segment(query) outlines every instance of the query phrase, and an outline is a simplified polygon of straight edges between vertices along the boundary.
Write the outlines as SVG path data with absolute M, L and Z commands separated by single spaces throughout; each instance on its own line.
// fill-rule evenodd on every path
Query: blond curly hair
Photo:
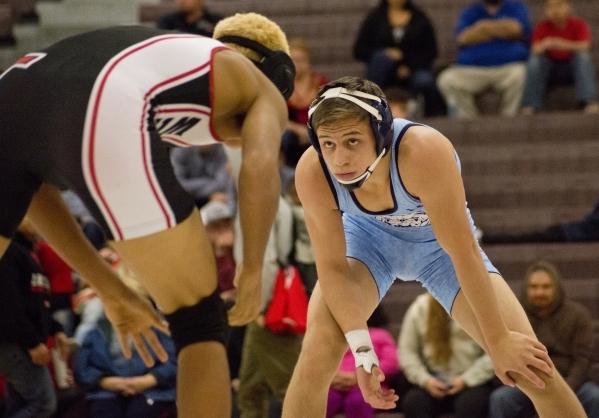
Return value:
M 252 40 L 272 50 L 282 50 L 289 55 L 289 45 L 285 34 L 277 24 L 264 16 L 253 12 L 251 13 L 238 13 L 222 20 L 215 26 L 213 38 L 218 39 L 225 36 L 241 36 Z M 260 60 L 261 56 L 253 50 L 231 43 L 226 44 L 252 60 Z

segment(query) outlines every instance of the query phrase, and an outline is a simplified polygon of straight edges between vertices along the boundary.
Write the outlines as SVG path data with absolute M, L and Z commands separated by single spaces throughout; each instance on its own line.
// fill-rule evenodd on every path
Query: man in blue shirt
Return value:
M 507 0 L 483 0 L 464 9 L 459 19 L 456 30 L 459 49 L 456 63 L 445 70 L 438 76 L 437 85 L 447 101 L 449 111 L 459 117 L 475 117 L 479 114 L 475 101 L 475 96 L 489 88 L 502 93 L 501 114 L 505 116 L 514 116 L 519 108 L 525 77 L 525 65 L 529 52 L 529 40 L 531 32 L 531 26 L 527 7 L 519 1 Z

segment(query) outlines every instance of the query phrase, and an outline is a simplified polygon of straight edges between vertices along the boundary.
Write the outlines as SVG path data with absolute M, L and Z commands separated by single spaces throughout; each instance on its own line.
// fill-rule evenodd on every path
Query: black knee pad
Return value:
M 166 320 L 168 321 L 172 338 L 176 349 L 177 355 L 184 348 L 189 345 L 199 342 L 215 341 L 225 345 L 227 329 L 227 318 L 223 300 L 222 300 L 217 290 L 214 293 L 192 306 L 181 308 L 170 314 L 165 315 Z

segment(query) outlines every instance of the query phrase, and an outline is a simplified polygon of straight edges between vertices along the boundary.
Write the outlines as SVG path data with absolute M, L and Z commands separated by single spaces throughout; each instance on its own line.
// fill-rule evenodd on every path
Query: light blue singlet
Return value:
M 401 180 L 397 164 L 397 153 L 401 139 L 409 127 L 419 125 L 407 120 L 395 118 L 394 123 L 394 136 L 392 144 L 390 169 L 391 189 L 394 205 L 392 209 L 379 212 L 371 212 L 362 207 L 353 193 L 347 191 L 334 178 L 321 157 L 320 160 L 340 210 L 343 212 L 343 221 L 347 245 L 347 257 L 359 260 L 368 267 L 378 287 L 380 300 L 396 278 L 407 281 L 419 281 L 439 302 L 449 314 L 460 287 L 452 262 L 449 256 L 439 245 L 433 233 L 428 217 L 420 200 L 407 192 Z M 479 247 L 483 259 L 488 271 L 499 274 L 486 255 Z M 476 227 L 467 208 L 468 215 L 473 233 Z M 460 166 L 459 158 L 456 153 L 456 162 Z

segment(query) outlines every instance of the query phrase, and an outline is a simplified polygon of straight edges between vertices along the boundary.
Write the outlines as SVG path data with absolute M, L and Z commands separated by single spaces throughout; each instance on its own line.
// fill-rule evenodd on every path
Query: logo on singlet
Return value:
M 398 215 L 387 215 L 375 216 L 376 219 L 383 222 L 395 227 L 419 227 L 426 226 L 430 225 L 430 221 L 426 213 L 421 212 L 419 213 L 406 214 Z
M 166 134 L 170 135 L 183 136 L 185 132 L 186 132 L 192 128 L 201 121 L 201 118 L 195 117 L 188 117 L 184 116 L 182 117 L 173 117 L 159 118 L 155 120 L 156 126 L 156 130 L 161 136 Z

